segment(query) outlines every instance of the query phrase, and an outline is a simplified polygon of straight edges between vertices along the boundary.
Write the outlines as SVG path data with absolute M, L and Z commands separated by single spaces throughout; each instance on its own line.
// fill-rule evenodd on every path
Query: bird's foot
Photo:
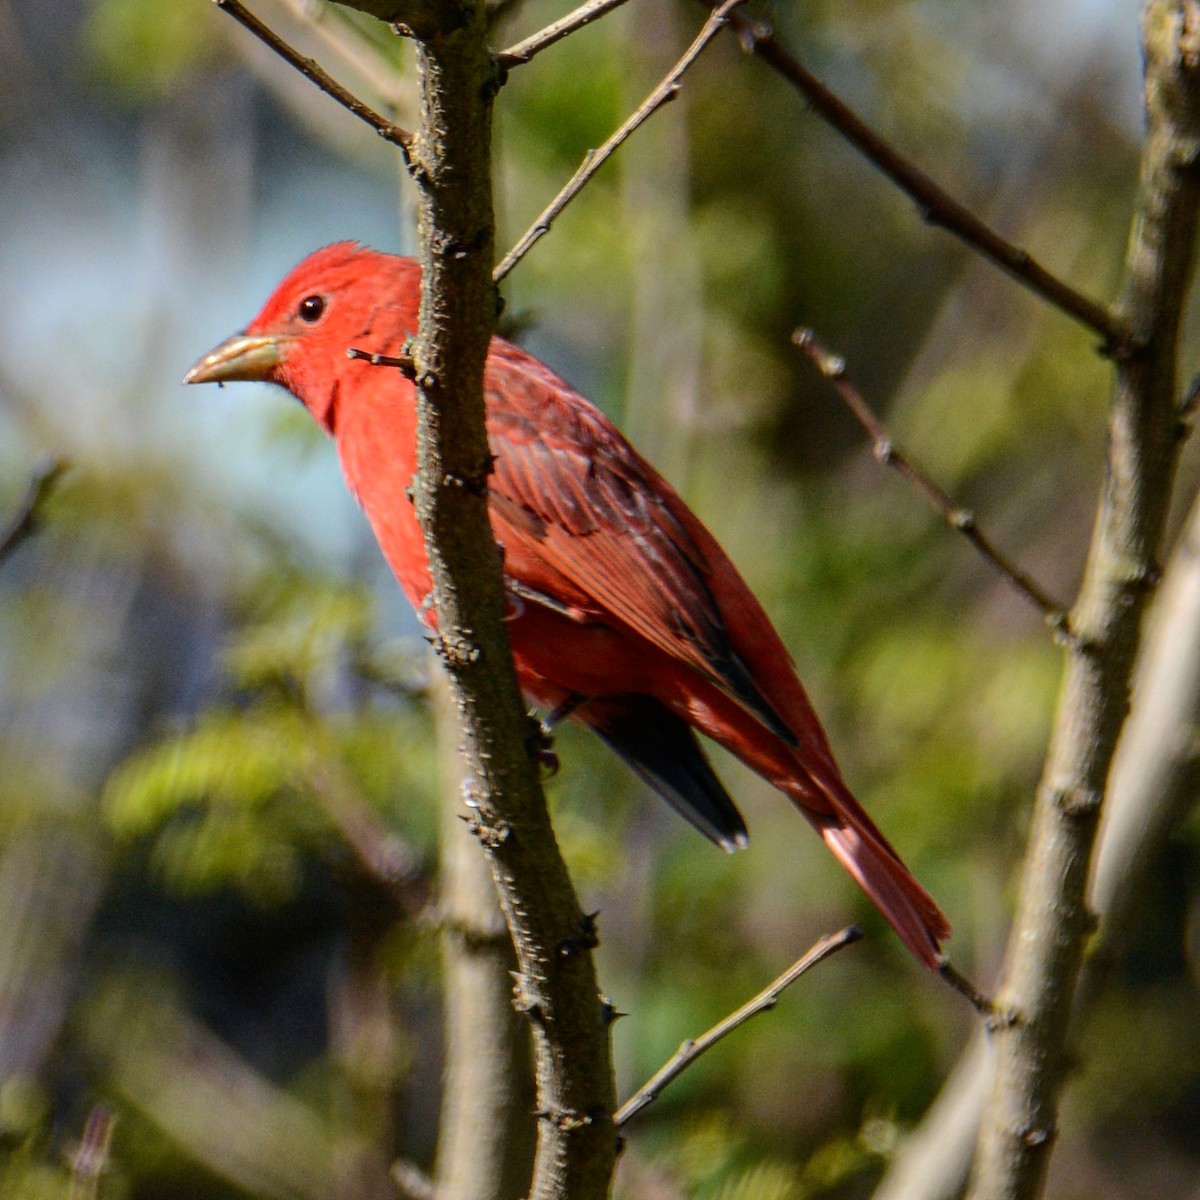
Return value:
M 526 750 L 547 773 L 547 778 L 553 778 L 559 770 L 560 761 L 553 747 L 553 737 L 550 727 L 543 721 L 538 719 L 533 713 L 529 715 L 530 732 L 526 740 Z

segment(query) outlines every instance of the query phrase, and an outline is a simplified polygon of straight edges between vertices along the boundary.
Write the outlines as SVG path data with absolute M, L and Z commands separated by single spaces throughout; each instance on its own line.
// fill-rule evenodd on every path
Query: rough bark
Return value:
M 437 1157 L 437 1195 L 444 1200 L 517 1200 L 529 1182 L 533 1147 L 533 1098 L 532 1058 L 526 1022 L 512 1006 L 514 955 L 488 864 L 468 830 L 458 800 L 463 777 L 459 722 L 446 688 L 439 687 L 437 701 L 443 802 L 440 834 L 439 915 L 442 927 L 445 1067 Z
M 540 785 L 536 740 L 519 694 L 503 621 L 505 602 L 497 551 L 487 519 L 487 480 L 492 466 L 484 426 L 482 376 L 495 313 L 490 165 L 491 109 L 498 78 L 487 46 L 485 7 L 478 3 L 446 7 L 447 24 L 416 29 L 423 116 L 411 148 L 411 168 L 419 189 L 419 233 L 424 274 L 419 335 L 413 354 L 419 397 L 419 471 L 414 500 L 429 551 L 439 629 L 438 645 L 461 721 L 467 778 L 464 790 L 473 828 L 487 853 L 518 959 L 517 996 L 533 1027 L 538 1099 L 537 1146 L 530 1200 L 587 1200 L 606 1196 L 615 1159 L 614 1093 L 606 1013 L 599 996 L 591 953 L 596 938 L 590 920 L 584 919 L 556 843 Z
M 1058 1103 L 1066 1062 L 1065 1041 L 1084 945 L 1095 920 L 1085 904 L 1089 866 L 1116 741 L 1129 707 L 1130 680 L 1143 609 L 1158 577 L 1158 557 L 1181 438 L 1176 386 L 1178 331 L 1191 274 L 1200 179 L 1196 158 L 1200 141 L 1200 8 L 1194 0 L 1150 0 L 1143 15 L 1148 130 L 1142 160 L 1138 202 L 1116 316 L 1135 333 L 1131 347 L 1118 361 L 1110 414 L 1107 468 L 1081 592 L 1070 621 L 1075 638 L 1068 651 L 1051 744 L 1038 791 L 1021 892 L 998 995 L 999 1019 L 995 1031 L 996 1071 L 979 1138 L 969 1196 L 974 1200 L 1024 1200 L 1040 1193 L 1056 1130 Z

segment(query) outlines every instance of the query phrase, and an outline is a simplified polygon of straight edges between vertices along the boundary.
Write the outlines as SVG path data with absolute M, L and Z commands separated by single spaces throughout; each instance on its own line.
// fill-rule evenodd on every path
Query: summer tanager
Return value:
M 511 603 L 508 631 L 521 688 L 535 704 L 593 729 L 647 783 L 716 844 L 731 850 L 746 843 L 744 820 L 706 759 L 695 730 L 721 744 L 791 799 L 921 962 L 936 970 L 950 924 L 849 791 L 779 635 L 724 551 L 670 485 L 641 457 L 601 412 L 537 359 L 497 336 L 491 344 L 485 379 L 487 429 L 495 462 L 489 482 L 489 509 Z M 417 332 L 420 272 L 416 262 L 342 242 L 313 253 L 285 278 L 247 329 L 217 346 L 188 372 L 185 383 L 267 380 L 291 392 L 335 440 L 347 483 L 364 510 L 384 554 L 416 612 L 431 622 L 431 583 L 424 542 L 408 492 L 416 470 L 415 387 L 397 371 L 347 357 L 349 347 L 398 357 Z

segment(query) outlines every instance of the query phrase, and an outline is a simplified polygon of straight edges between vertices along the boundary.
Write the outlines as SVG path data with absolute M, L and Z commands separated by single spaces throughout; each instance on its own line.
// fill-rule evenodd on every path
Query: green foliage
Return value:
M 230 681 L 243 696 L 239 706 L 210 708 L 189 729 L 168 736 L 131 756 L 110 776 L 104 791 L 105 811 L 114 830 L 125 837 L 154 836 L 154 861 L 170 885 L 188 894 L 234 885 L 261 903 L 281 903 L 294 897 L 301 883 L 304 857 L 340 840 L 336 825 L 345 799 L 331 791 L 330 772 L 354 789 L 352 803 L 396 819 L 398 797 L 407 813 L 429 808 L 430 759 L 428 723 L 412 706 L 356 715 L 319 711 L 315 699 L 335 685 L 338 668 L 354 654 L 362 654 L 372 623 L 370 605 L 361 589 L 280 575 L 255 602 L 258 617 L 230 639 L 222 656 Z
M 400 923 L 346 843 L 346 805 L 428 857 L 436 835 L 434 737 L 422 698 L 427 663 L 420 639 L 381 640 L 396 601 L 390 581 L 334 583 L 299 519 L 284 526 L 254 497 L 238 504 L 210 457 L 228 454 L 284 474 L 331 449 L 299 406 L 280 407 L 259 443 L 234 449 L 235 422 L 210 446 L 194 445 L 173 382 L 195 353 L 196 279 L 248 275 L 244 261 L 210 262 L 208 219 L 284 269 L 314 237 L 353 236 L 358 213 L 311 189 L 353 174 L 314 151 L 305 128 L 329 99 L 282 88 L 207 134 L 204 119 L 145 123 L 174 145 L 171 189 L 148 187 L 117 209 L 126 257 L 131 210 L 167 231 L 185 267 L 169 279 L 189 328 L 132 339 L 71 289 L 69 325 L 50 329 L 61 362 L 3 375 L 6 497 L 19 494 L 26 458 L 60 441 L 77 462 L 51 503 L 48 527 L 1 571 L 0 898 L 6 987 L 38 1013 L 54 1005 L 20 989 L 55 947 L 73 963 L 66 1030 L 39 1068 L 0 1083 L 0 1196 L 64 1199 L 71 1179 L 49 1130 L 56 1079 L 85 1079 L 119 1107 L 115 1165 L 100 1199 L 238 1200 L 270 1189 L 224 1183 L 202 1164 L 203 1117 L 164 1133 L 152 1077 L 126 1098 L 129 1035 L 166 1076 L 204 1065 L 197 1054 L 155 1055 L 155 1032 L 212 1027 L 282 1107 L 299 1098 L 321 1126 L 354 1131 L 356 1088 L 377 1087 L 396 1110 L 394 1151 L 429 1160 L 438 1087 L 437 938 L 421 923 Z M 787 338 L 796 324 L 814 324 L 906 449 L 1036 575 L 1069 599 L 1104 459 L 1101 425 L 1109 369 L 1086 337 L 915 219 L 909 206 L 821 127 L 795 96 L 722 34 L 659 121 L 679 119 L 679 176 L 657 190 L 636 187 L 631 155 L 619 154 L 505 285 L 511 307 L 534 314 L 535 349 L 636 430 L 734 557 L 781 629 L 852 785 L 955 922 L 954 961 L 987 983 L 1001 939 L 1060 658 L 1042 624 L 904 482 L 872 462 L 864 437 Z M 593 739 L 568 728 L 555 739 L 563 767 L 550 785 L 556 827 L 586 907 L 600 909 L 601 980 L 626 1017 L 613 1031 L 626 1088 L 757 990 L 822 933 L 860 919 L 869 934 L 679 1079 L 631 1134 L 633 1150 L 689 1200 L 801 1200 L 858 1195 L 929 1100 L 972 1022 L 961 1001 L 917 969 L 786 801 L 719 753 L 713 759 L 752 827 L 748 851 L 724 856 L 651 797 Z M 862 0 L 777 7 L 769 14 L 784 38 L 912 156 L 1036 254 L 1099 297 L 1109 293 L 1127 214 L 1130 151 L 1106 76 L 1041 78 L 1012 40 L 1025 17 L 995 6 Z M 676 54 L 704 14 L 681 3 L 671 10 L 632 4 L 512 73 L 499 98 L 500 228 L 517 234 L 642 93 L 640 56 Z M 1149 983 L 1135 969 L 1098 1013 L 1075 1096 L 1091 1131 L 1148 1123 L 1145 1159 L 1179 1136 L 1197 1078 L 1191 873 L 1166 879 L 1153 934 L 1173 955 Z M 241 33 L 205 0 L 93 0 L 64 79 L 103 78 L 86 103 L 190 117 L 228 80 L 215 49 Z M 116 838 L 104 908 L 70 946 L 6 857 L 24 830 L 64 826 Z M 687 394 L 632 399 L 629 346 L 641 338 L 651 358 L 695 318 L 701 346 Z M 393 1007 L 393 1039 L 349 1088 L 353 1018 L 382 993 Z M 694 312 L 645 305 L 646 274 L 695 266 Z M 321 8 L 367 40 L 372 62 L 403 61 L 404 44 L 376 22 Z M 229 152 L 223 181 L 248 175 L 249 216 L 189 169 Z M 514 39 L 561 15 L 563 4 L 529 0 L 503 26 Z M 75 850 L 45 859 L 57 895 L 93 867 Z M 111 380 L 106 354 L 139 373 L 171 355 L 170 385 Z M 139 992 L 174 1014 L 144 1037 Z M 338 76 L 348 64 L 315 36 L 311 49 Z M 163 194 L 191 196 L 196 210 L 153 211 Z M 84 373 L 96 403 L 68 405 Z M 121 974 L 145 957 L 160 973 Z M 65 222 L 53 236 L 78 258 Z M 99 174 L 131 173 L 116 156 Z
M 93 69 L 129 102 L 145 105 L 167 94 L 187 74 L 196 69 L 210 57 L 215 43 L 211 21 L 212 5 L 205 0 L 172 0 L 167 5 L 154 0 L 93 0 L 83 35 Z

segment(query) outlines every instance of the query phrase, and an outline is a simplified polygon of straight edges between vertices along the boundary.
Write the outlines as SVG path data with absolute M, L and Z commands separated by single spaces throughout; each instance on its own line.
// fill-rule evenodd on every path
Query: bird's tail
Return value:
M 933 899 L 915 878 L 839 777 L 835 776 L 827 780 L 811 780 L 820 787 L 832 810 L 828 813 L 816 812 L 809 802 L 801 801 L 799 806 L 820 834 L 828 847 L 888 921 L 909 950 L 930 969 L 938 970 L 944 962 L 940 943 L 951 935 L 951 925 Z
M 716 741 L 789 797 L 815 828 L 836 857 L 890 923 L 909 950 L 930 969 L 938 970 L 944 965 L 940 943 L 950 936 L 951 926 L 930 895 L 920 885 L 844 783 L 826 739 L 794 674 L 778 675 L 771 697 L 795 736 L 790 744 L 726 693 L 689 673 L 686 677 L 686 721 Z M 663 701 L 682 712 L 684 705 L 669 695 Z

